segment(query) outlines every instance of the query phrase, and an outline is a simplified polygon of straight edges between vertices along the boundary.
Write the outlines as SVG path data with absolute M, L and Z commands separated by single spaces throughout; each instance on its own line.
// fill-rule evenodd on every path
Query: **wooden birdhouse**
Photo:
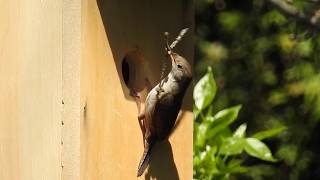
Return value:
M 169 31 L 173 40 L 182 28 L 189 27 L 190 31 L 177 46 L 175 50 L 192 63 L 193 57 L 192 31 L 193 27 L 193 3 L 188 0 L 139 1 L 121 0 L 117 1 L 105 0 L 84 0 L 80 1 L 70 0 L 31 0 L 29 1 L 4 1 L 0 8 L 0 74 L 1 78 L 0 89 L 1 94 L 0 121 L 0 179 L 36 179 L 56 180 L 85 179 L 136 179 L 136 173 L 139 161 L 143 151 L 143 141 L 137 118 L 137 107 L 134 100 L 129 94 L 129 88 L 133 87 L 142 94 L 143 100 L 148 92 L 145 87 L 146 77 L 153 87 L 160 81 L 163 64 L 167 61 L 164 48 L 164 32 Z M 193 125 L 191 89 L 190 86 L 174 130 L 168 141 L 158 143 L 154 148 L 149 168 L 143 176 L 137 179 L 192 179 L 192 138 Z M 170 70 L 171 63 L 167 63 L 166 73 Z

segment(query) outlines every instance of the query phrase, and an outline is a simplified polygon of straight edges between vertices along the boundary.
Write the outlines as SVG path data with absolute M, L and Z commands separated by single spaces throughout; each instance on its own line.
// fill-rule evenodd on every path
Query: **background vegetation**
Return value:
M 314 0 L 196 0 L 196 58 L 195 67 L 196 81 L 206 74 L 208 65 L 212 67 L 217 93 L 214 99 L 215 89 L 213 96 L 202 91 L 202 97 L 210 97 L 195 106 L 195 117 L 194 178 L 203 179 L 221 178 L 232 179 L 320 179 L 320 85 L 320 1 Z M 221 147 L 234 137 L 249 138 L 256 138 L 257 132 L 271 132 L 272 138 L 261 141 L 272 153 L 272 159 L 265 159 L 249 153 L 244 146 L 234 152 L 222 153 Z M 204 129 L 199 130 L 197 126 L 212 129 L 216 127 L 216 122 L 214 118 L 222 109 L 229 110 L 236 107 L 236 116 L 224 126 L 225 130 L 220 130 L 225 133 L 220 140 L 215 140 L 207 134 L 203 134 L 204 142 L 199 142 L 198 136 Z M 222 166 L 230 164 L 234 163 L 240 168 L 234 171 L 228 171 Z M 202 89 L 210 85 L 208 80 L 202 85 Z M 216 171 L 211 162 L 219 163 Z M 210 150 L 210 159 L 203 159 Z M 203 172 L 212 172 L 209 175 Z M 202 103 L 205 105 L 201 110 Z

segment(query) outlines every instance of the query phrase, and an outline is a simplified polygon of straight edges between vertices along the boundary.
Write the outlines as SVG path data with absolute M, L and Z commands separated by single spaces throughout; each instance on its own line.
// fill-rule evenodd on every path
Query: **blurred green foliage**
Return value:
M 254 157 L 265 161 L 274 162 L 278 161 L 272 156 L 270 149 L 260 140 L 277 135 L 286 129 L 285 127 L 280 127 L 273 129 L 259 132 L 248 138 L 246 135 L 247 124 L 241 124 L 232 134 L 230 127 L 231 124 L 237 119 L 241 106 L 235 106 L 219 111 L 213 115 L 212 108 L 212 102 L 216 93 L 216 84 L 213 77 L 212 69 L 209 66 L 208 71 L 204 77 L 202 77 L 195 87 L 193 96 L 195 101 L 194 112 L 195 119 L 194 128 L 194 179 L 230 179 L 234 174 L 247 173 L 257 166 L 242 166 L 245 158 L 240 156 L 245 152 L 252 157 Z
M 271 3 L 271 0 L 196 0 L 195 5 L 196 26 L 195 80 L 211 91 L 215 92 L 219 89 L 216 96 L 212 95 L 206 99 L 198 100 L 211 92 L 203 92 L 203 94 L 194 94 L 197 109 L 193 110 L 198 124 L 195 125 L 195 137 L 208 129 L 201 123 L 210 124 L 210 129 L 216 128 L 214 116 L 220 110 L 235 104 L 242 104 L 242 108 L 237 121 L 229 120 L 227 126 L 235 131 L 226 131 L 224 137 L 232 137 L 224 142 L 234 142 L 232 138 L 237 129 L 241 127 L 246 131 L 250 138 L 263 139 L 266 145 L 270 148 L 278 162 L 274 163 L 269 163 L 250 157 L 255 155 L 248 153 L 242 153 L 235 158 L 241 162 L 233 162 L 247 168 L 245 173 L 241 173 L 228 178 L 245 179 L 320 179 L 320 122 L 320 37 L 318 28 L 285 13 Z M 320 1 L 314 0 L 281 0 L 285 3 L 296 8 L 305 14 L 311 17 L 320 9 Z M 206 140 L 200 139 L 194 141 L 200 144 L 194 146 L 195 153 L 209 151 L 215 155 L 221 152 L 218 148 L 206 148 L 208 141 L 223 142 L 216 136 L 218 129 L 208 134 L 202 134 Z M 216 172 L 216 164 L 197 163 L 195 158 L 195 168 L 203 172 L 210 171 Z M 207 72 L 207 66 L 212 66 L 215 75 L 216 83 L 208 84 L 201 82 L 213 79 Z M 210 157 L 213 162 L 221 162 L 221 157 Z M 270 139 L 266 139 L 283 131 L 285 129 L 284 133 Z M 202 116 L 198 109 L 205 109 Z M 236 153 L 240 153 L 239 149 L 232 149 Z M 206 80 L 200 80 L 205 73 Z M 227 162 L 231 161 L 229 156 Z

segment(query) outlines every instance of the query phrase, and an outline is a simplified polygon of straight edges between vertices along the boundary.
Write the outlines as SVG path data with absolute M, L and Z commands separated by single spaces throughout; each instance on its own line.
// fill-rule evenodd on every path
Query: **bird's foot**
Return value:
M 136 91 L 132 89 L 130 89 L 130 97 L 131 95 L 134 99 L 136 103 L 138 111 L 138 114 L 140 114 L 141 110 L 141 98 L 140 94 Z

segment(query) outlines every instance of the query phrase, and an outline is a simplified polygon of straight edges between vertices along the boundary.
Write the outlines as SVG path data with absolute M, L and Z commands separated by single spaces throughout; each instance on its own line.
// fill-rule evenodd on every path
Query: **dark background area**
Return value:
M 253 158 L 245 158 L 245 165 L 260 164 L 254 172 L 233 176 L 237 179 L 320 179 L 320 98 L 320 50 L 319 19 L 320 1 L 312 0 L 275 1 L 271 0 L 196 0 L 195 5 L 195 32 L 196 36 L 195 67 L 195 81 L 199 80 L 206 72 L 208 66 L 212 66 L 218 89 L 216 97 L 213 103 L 213 112 L 233 105 L 242 104 L 242 108 L 237 121 L 232 126 L 233 130 L 245 121 L 248 125 L 247 134 L 280 126 L 286 126 L 287 130 L 276 137 L 265 141 L 279 162 L 275 163 L 266 163 Z M 286 3 L 282 8 L 281 3 Z M 292 7 L 288 11 L 287 7 Z

